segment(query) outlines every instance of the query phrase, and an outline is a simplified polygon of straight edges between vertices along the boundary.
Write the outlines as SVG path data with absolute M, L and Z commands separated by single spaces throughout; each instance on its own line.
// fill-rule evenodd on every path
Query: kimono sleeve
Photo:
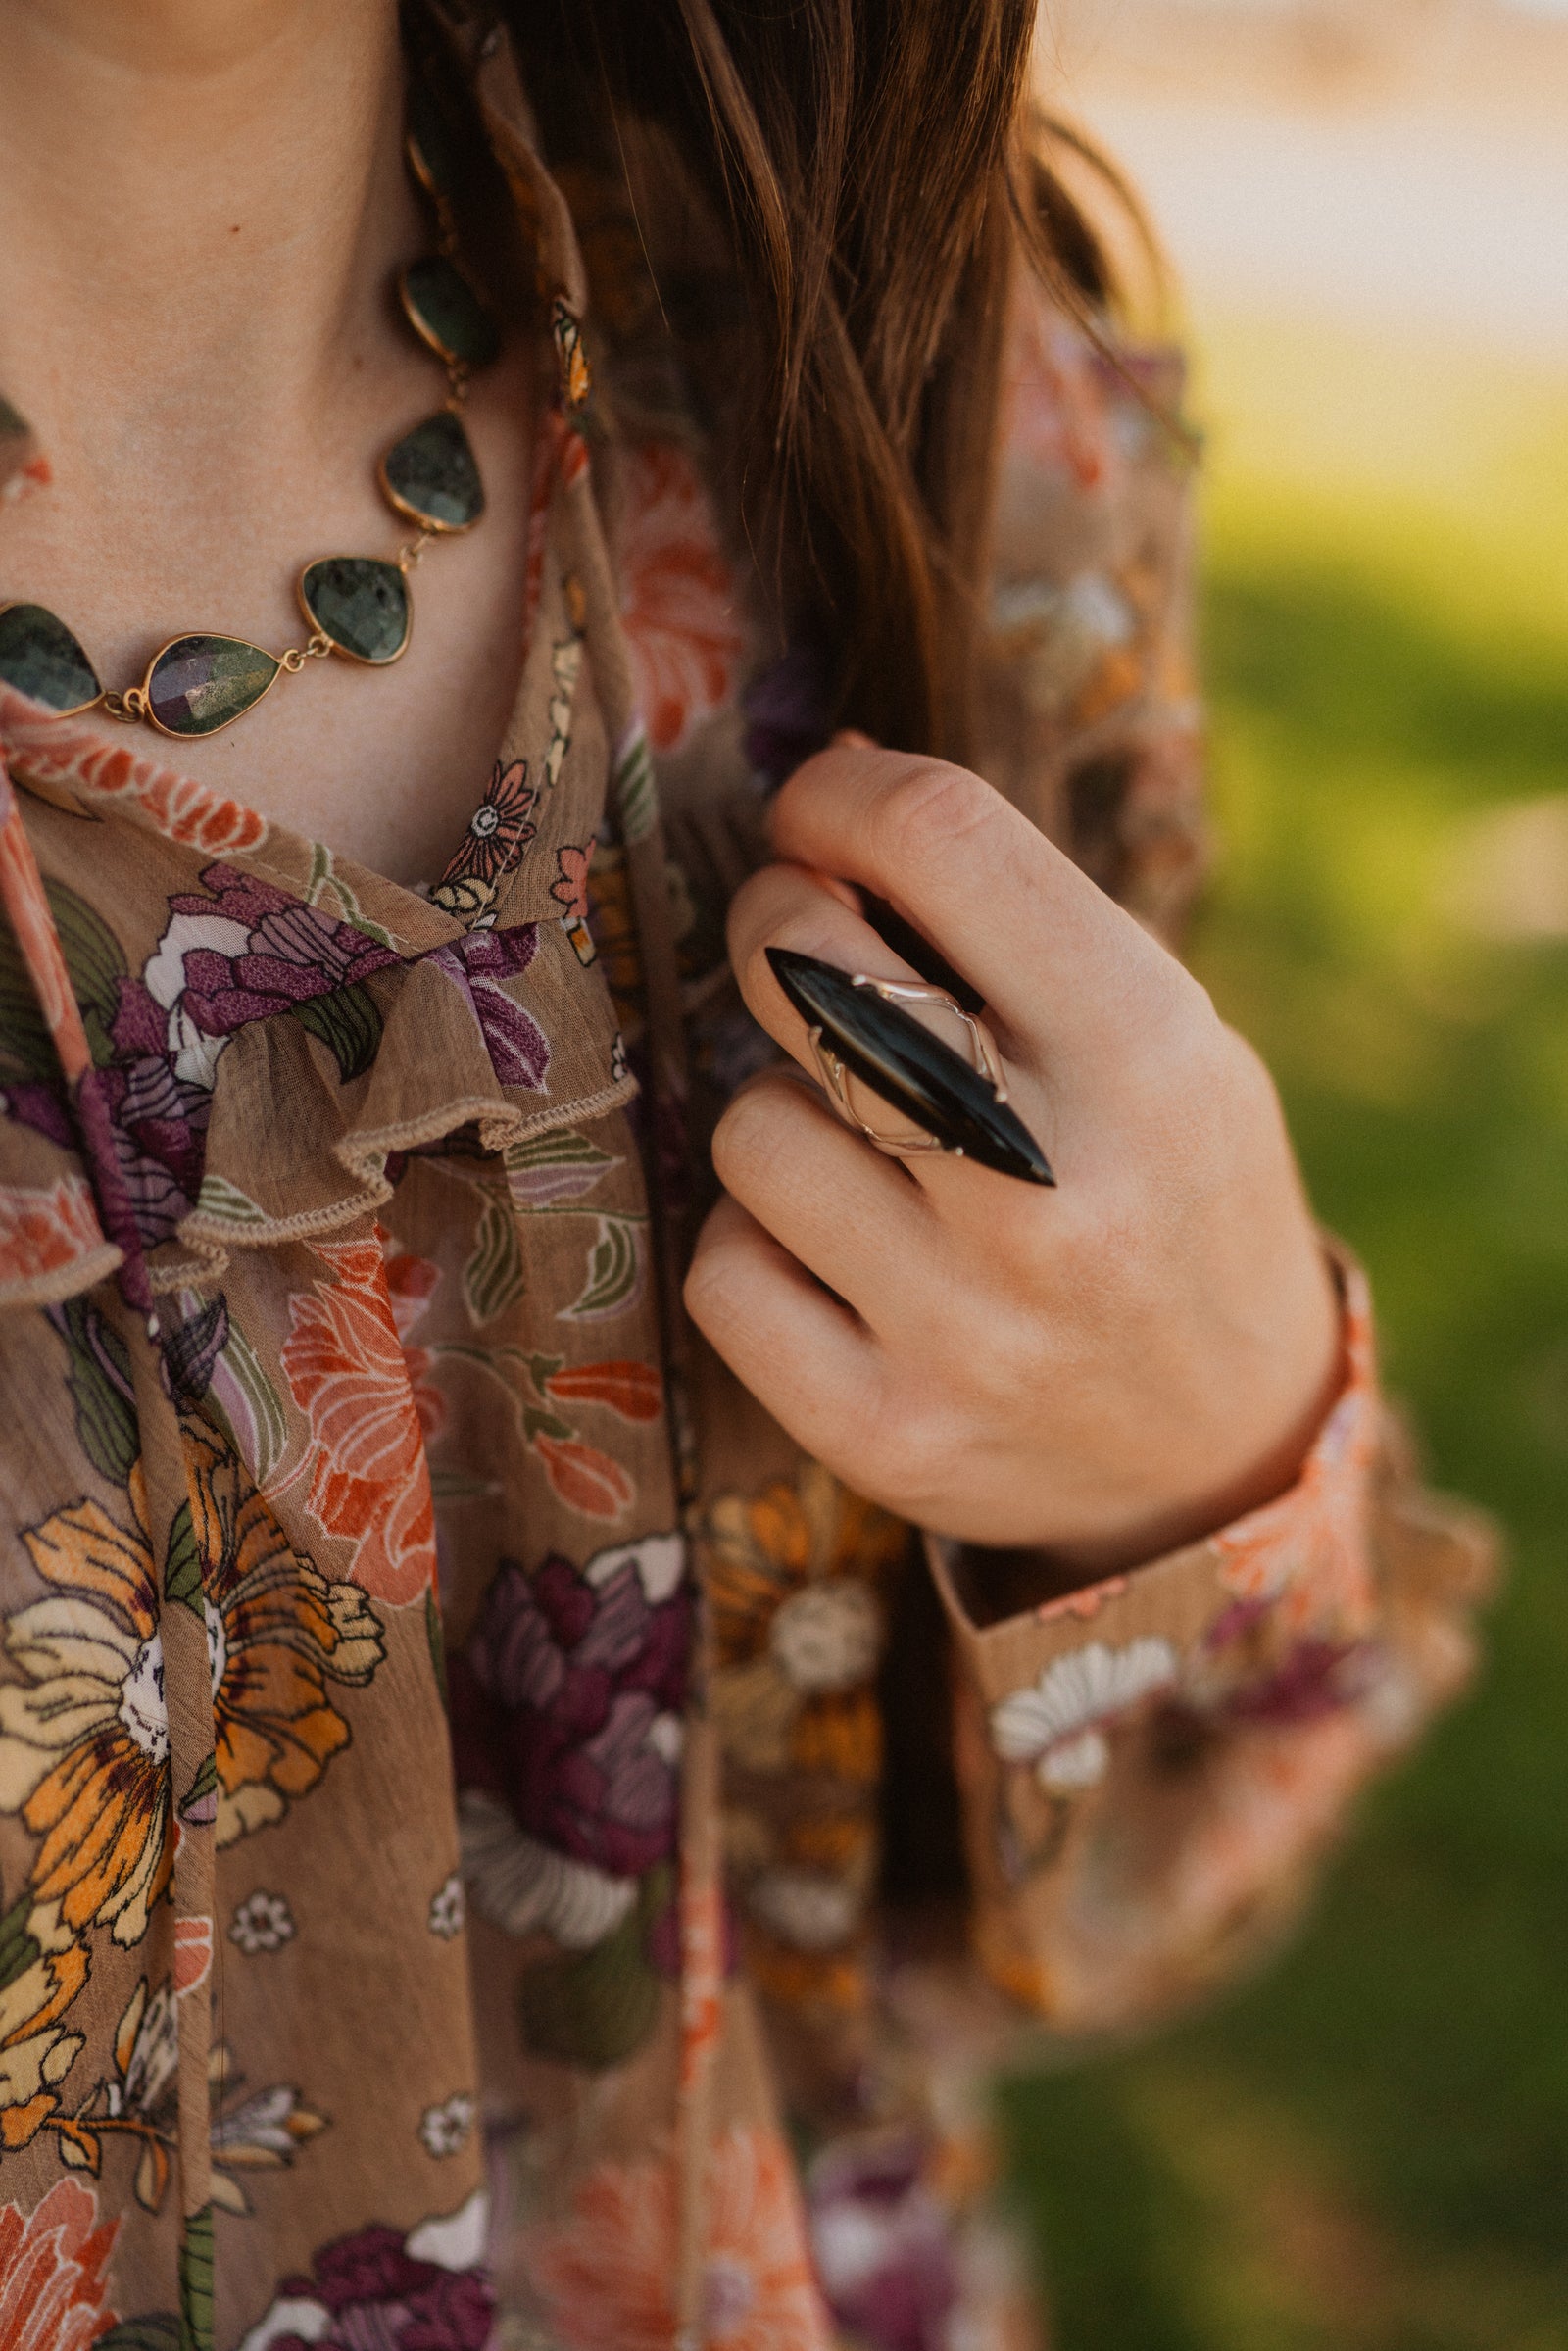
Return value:
M 1344 1313 L 1344 1384 L 1296 1484 L 1274 1502 L 1202 1542 L 1086 1589 L 1059 1592 L 1043 1561 L 1011 1563 L 926 1539 L 954 1637 L 956 1757 L 976 1956 L 996 1984 L 1065 2032 L 1117 2030 L 1192 1999 L 1280 1934 L 1295 1914 L 1355 1792 L 1464 1682 L 1471 1665 L 1470 1614 L 1494 1574 L 1494 1537 L 1487 1520 L 1421 1490 L 1407 1438 L 1378 1391 L 1367 1285 L 1357 1265 L 1331 1244 Z M 1182 381 L 1177 354 L 1103 351 L 1034 297 L 1015 318 L 999 482 L 983 763 L 990 778 L 1150 928 L 1171 941 L 1205 866 L 1200 722 L 1191 666 L 1193 441 L 1175 420 Z

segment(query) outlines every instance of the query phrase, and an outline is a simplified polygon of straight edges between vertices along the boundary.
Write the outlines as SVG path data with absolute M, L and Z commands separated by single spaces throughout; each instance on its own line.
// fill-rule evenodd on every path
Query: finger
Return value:
M 1047 1014 L 1055 1036 L 1103 1035 L 1108 1021 L 1122 1027 L 1153 988 L 1181 988 L 1181 967 L 1035 827 L 978 776 L 936 760 L 839 744 L 806 761 L 780 790 L 770 814 L 773 843 L 781 857 L 835 873 L 889 899 L 977 989 L 1013 1039 L 1029 1038 Z
M 807 1025 L 783 992 L 767 959 L 767 949 L 781 947 L 821 959 L 847 971 L 913 983 L 920 976 L 883 942 L 875 931 L 823 888 L 818 877 L 799 867 L 773 864 L 749 877 L 732 899 L 727 926 L 731 960 L 744 998 L 756 1017 L 819 1086 L 822 1080 Z M 946 1207 L 981 1182 L 1007 1184 L 1011 1180 L 946 1151 L 930 1151 L 895 1162 L 900 1183 L 909 1178 Z M 896 1103 L 883 1104 L 869 1086 L 854 1080 L 855 1095 L 873 1123 L 893 1133 L 909 1127 L 910 1114 Z M 1015 1089 L 1015 1107 L 1037 1134 L 1046 1105 L 1034 1089 Z M 961 1033 L 942 1015 L 932 1015 L 928 1023 L 943 1041 L 961 1051 Z M 1051 1137 L 1040 1133 L 1041 1146 L 1051 1157 Z
M 942 1243 L 926 1199 L 892 1160 L 872 1151 L 844 1125 L 816 1088 L 781 1071 L 757 1080 L 736 1096 L 713 1136 L 713 1164 L 728 1194 L 799 1261 L 848 1303 L 881 1337 L 898 1318 L 899 1299 L 908 1299 L 910 1268 L 937 1263 Z
M 716 1204 L 704 1225 L 685 1285 L 686 1308 L 716 1352 L 786 1432 L 817 1459 L 842 1459 L 845 1439 L 879 1393 L 881 1361 L 876 1342 L 849 1308 L 832 1298 L 794 1257 L 734 1200 L 724 1198 Z

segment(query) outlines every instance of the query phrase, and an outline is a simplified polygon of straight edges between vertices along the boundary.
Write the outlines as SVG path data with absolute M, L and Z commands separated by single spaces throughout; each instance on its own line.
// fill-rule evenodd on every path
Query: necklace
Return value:
M 433 541 L 472 529 L 484 512 L 484 491 L 462 414 L 471 372 L 496 359 L 500 332 L 461 266 L 439 120 L 415 91 L 404 150 L 412 173 L 433 210 L 439 234 L 438 248 L 400 269 L 396 282 L 401 312 L 416 335 L 444 367 L 449 386 L 446 402 L 392 444 L 376 465 L 377 483 L 391 511 L 416 530 L 389 558 L 348 554 L 321 556 L 305 564 L 297 577 L 297 598 L 311 631 L 305 642 L 276 653 L 233 635 L 200 632 L 176 635 L 153 657 L 139 685 L 107 691 L 74 634 L 52 611 L 34 602 L 0 603 L 0 679 L 65 716 L 100 707 L 111 719 L 147 723 L 165 735 L 187 738 L 209 736 L 253 710 L 281 675 L 297 675 L 308 661 L 333 655 L 375 668 L 395 662 L 408 645 L 412 624 L 410 573 Z

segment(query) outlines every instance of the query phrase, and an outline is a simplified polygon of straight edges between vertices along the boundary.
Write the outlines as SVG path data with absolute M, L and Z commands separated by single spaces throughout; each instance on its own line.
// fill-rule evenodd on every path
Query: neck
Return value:
M 153 481 L 169 465 L 199 465 L 204 442 L 275 453 L 388 342 L 385 284 L 394 263 L 418 247 L 419 214 L 401 168 L 402 72 L 393 0 L 0 0 L 0 387 L 35 427 L 47 455 L 107 490 L 128 463 Z

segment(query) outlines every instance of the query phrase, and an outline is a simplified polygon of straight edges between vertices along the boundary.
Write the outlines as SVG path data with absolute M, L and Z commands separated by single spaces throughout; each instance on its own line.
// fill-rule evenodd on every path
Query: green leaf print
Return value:
M 24 1892 L 9 1911 L 0 1916 L 0 1990 L 4 1989 L 25 1973 L 39 1956 L 39 1945 L 28 1930 L 28 1920 L 33 1904 L 31 1892 Z
M 346 1083 L 364 1074 L 373 1063 L 382 1036 L 382 1017 L 377 1004 L 365 983 L 356 983 L 293 1006 L 293 1017 L 331 1051 L 338 1064 L 340 1082 Z
M 113 1056 L 112 1025 L 120 1006 L 119 981 L 129 973 L 121 946 L 106 922 L 84 900 L 59 882 L 45 882 L 46 894 L 82 1019 L 94 1065 L 103 1066 Z
M 67 1381 L 75 1410 L 78 1440 L 92 1466 L 111 1484 L 126 1487 L 140 1454 L 139 1427 L 132 1398 L 129 1356 L 120 1337 L 96 1307 L 79 1298 L 67 1300 L 55 1312 L 70 1352 Z
M 165 1568 L 165 1595 L 171 1601 L 184 1605 L 199 1617 L 203 1614 L 202 1590 L 202 1561 L 194 1531 L 190 1505 L 187 1499 L 179 1504 L 171 1526 Z
M 178 2351 L 180 2340 L 180 2320 L 172 2314 L 154 2314 L 125 2320 L 94 2340 L 93 2351 Z
M 434 1590 L 427 1589 L 425 1599 L 425 1622 L 427 1641 L 436 1685 L 444 1711 L 449 1711 L 444 1623 Z
M 283 1405 L 276 1390 L 243 1332 L 232 1321 L 221 1360 L 249 1408 L 255 1458 L 250 1465 L 255 1484 L 264 1490 L 287 1448 L 288 1431 Z
M 178 2351 L 214 2351 L 214 2243 L 213 2207 L 210 2203 L 184 2220 L 178 2265 L 180 2302 Z
M 604 1940 L 585 1953 L 570 1953 L 524 1970 L 517 1992 L 517 2018 L 523 2041 L 532 2052 L 562 2062 L 603 2071 L 628 2059 L 652 2032 L 660 2004 L 661 1981 L 650 1965 L 645 1950 L 646 1905 L 641 1900 Z
M 479 1327 L 500 1315 L 524 1293 L 525 1277 L 515 1210 L 508 1194 L 492 1191 L 487 1197 L 477 1225 L 475 1246 L 465 1266 L 462 1283 L 464 1298 L 471 1322 Z
M 562 1311 L 558 1319 L 596 1320 L 612 1318 L 635 1300 L 642 1284 L 642 1257 L 641 1235 L 637 1223 L 625 1218 L 602 1216 L 599 1221 L 599 1233 L 589 1251 L 585 1288 L 573 1304 Z
M 211 1173 L 204 1176 L 194 1212 L 219 1224 L 226 1223 L 245 1227 L 253 1227 L 266 1223 L 266 1213 L 257 1202 L 221 1175 Z
M 526 1139 L 508 1148 L 504 1158 L 514 1203 L 523 1211 L 538 1212 L 581 1198 L 594 1189 L 605 1173 L 620 1161 L 581 1134 L 571 1130 L 557 1130 Z

